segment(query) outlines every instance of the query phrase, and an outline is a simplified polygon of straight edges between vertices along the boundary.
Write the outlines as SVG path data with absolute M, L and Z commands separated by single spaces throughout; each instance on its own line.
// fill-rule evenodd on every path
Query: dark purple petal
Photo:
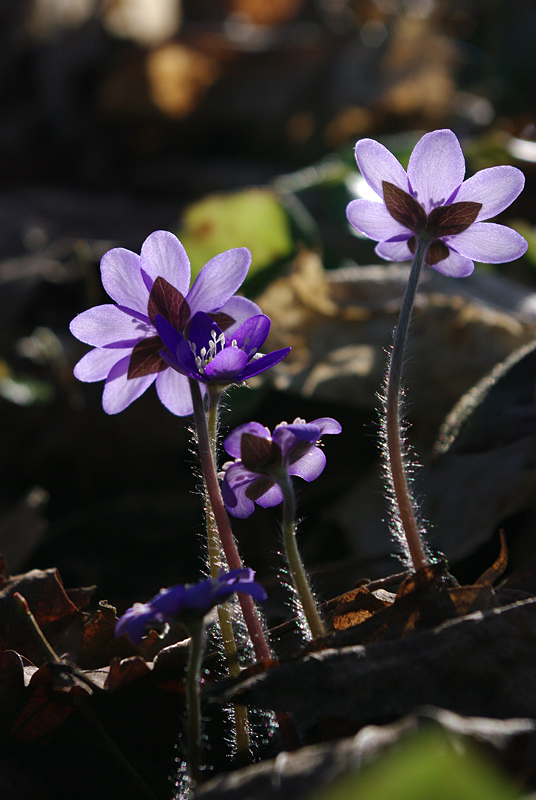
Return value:
M 155 319 L 155 325 L 160 337 L 168 352 L 160 350 L 160 356 L 166 364 L 182 374 L 194 377 L 198 377 L 198 369 L 189 342 L 168 322 L 158 314 Z
M 250 318 L 240 325 L 234 333 L 231 340 L 236 343 L 237 347 L 244 350 L 248 356 L 248 360 L 259 351 L 267 337 L 271 326 L 271 322 L 268 316 L 262 314 Z
M 177 615 L 184 604 L 184 599 L 187 589 L 182 585 L 177 585 L 172 587 L 161 590 L 147 605 L 151 607 L 154 613 L 158 613 L 165 617 L 171 618 Z
M 425 230 L 427 217 L 424 208 L 408 193 L 391 183 L 383 181 L 383 189 L 384 201 L 390 215 L 399 223 L 410 230 L 416 233 Z
M 223 445 L 226 452 L 234 458 L 241 458 L 241 439 L 243 433 L 249 433 L 254 435 L 271 441 L 271 435 L 269 429 L 257 422 L 249 422 L 238 427 L 225 438 Z
M 166 319 L 175 329 L 183 331 L 190 317 L 190 309 L 183 295 L 162 277 L 158 276 L 154 282 L 149 296 L 148 307 L 148 315 L 153 325 L 157 314 Z
M 159 336 L 153 336 L 142 340 L 135 345 L 130 356 L 127 378 L 130 380 L 141 377 L 167 369 L 167 365 L 162 359 L 159 352 L 162 348 L 162 342 Z
M 160 622 L 150 604 L 146 604 L 136 603 L 121 616 L 116 623 L 114 633 L 117 638 L 123 635 L 127 635 L 136 646 L 140 644 L 148 626 L 155 622 Z
M 260 357 L 251 361 L 241 374 L 240 376 L 240 380 L 246 380 L 268 369 L 282 360 L 290 352 L 291 348 L 288 347 Z
M 210 340 L 216 340 L 221 336 L 222 332 L 218 325 L 204 312 L 197 312 L 191 320 L 188 333 L 188 340 L 195 346 L 197 355 L 199 355 L 202 348 L 208 349 Z
M 247 355 L 241 350 L 235 347 L 228 347 L 217 353 L 211 361 L 205 367 L 204 374 L 207 380 L 224 383 L 233 381 L 240 376 L 247 364 Z

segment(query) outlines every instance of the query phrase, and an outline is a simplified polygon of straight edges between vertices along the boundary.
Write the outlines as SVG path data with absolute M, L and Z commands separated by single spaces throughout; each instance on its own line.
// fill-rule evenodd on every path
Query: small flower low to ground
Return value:
M 71 322 L 70 329 L 74 336 L 95 348 L 85 355 L 75 367 L 74 374 L 80 381 L 93 382 L 104 380 L 103 409 L 110 414 L 121 412 L 155 383 L 159 399 L 174 415 L 185 416 L 192 413 L 192 403 L 187 377 L 168 367 L 160 353 L 164 346 L 155 326 L 157 314 L 183 334 L 198 311 L 208 314 L 228 337 L 248 318 L 260 313 L 259 307 L 247 298 L 234 296 L 248 273 L 251 257 L 247 248 L 236 248 L 217 255 L 205 265 L 190 288 L 191 271 L 189 259 L 180 241 L 169 231 L 155 231 L 144 241 L 139 255 L 123 248 L 115 248 L 105 253 L 101 261 L 101 275 L 104 288 L 115 304 L 104 304 L 84 311 Z
M 252 569 L 244 568 L 221 574 L 216 578 L 210 578 L 193 585 L 178 585 L 161 590 L 156 596 L 146 603 L 136 603 L 121 616 L 115 627 L 115 635 L 120 636 L 126 633 L 134 644 L 139 644 L 149 625 L 169 623 L 180 617 L 182 611 L 197 612 L 201 618 L 215 606 L 226 601 L 235 593 L 240 592 L 248 594 L 259 602 L 264 602 L 267 596 L 263 587 L 254 580 L 255 574 Z
M 370 139 L 358 140 L 355 151 L 357 163 L 364 179 L 378 197 L 377 201 L 361 199 L 352 201 L 347 208 L 348 220 L 355 229 L 378 242 L 376 253 L 386 260 L 403 261 L 413 258 L 418 237 L 426 236 L 429 242 L 424 262 L 447 276 L 464 277 L 474 272 L 474 260 L 486 263 L 501 263 L 517 259 L 526 252 L 527 244 L 521 235 L 506 226 L 485 221 L 505 210 L 519 196 L 525 181 L 523 173 L 514 167 L 506 165 L 484 169 L 465 181 L 465 161 L 458 139 L 451 130 L 438 130 L 424 135 L 416 145 L 410 157 L 407 173 L 393 154 L 377 141 Z
M 222 492 L 227 509 L 234 517 L 245 518 L 253 514 L 255 502 L 266 508 L 283 503 L 283 493 L 277 481 L 288 480 L 288 476 L 298 476 L 309 482 L 315 480 L 324 470 L 327 458 L 317 444 L 324 434 L 337 434 L 341 432 L 341 425 L 333 418 L 321 418 L 309 423 L 299 419 L 290 424 L 282 423 L 275 428 L 272 436 L 268 428 L 256 422 L 251 422 L 238 427 L 224 440 L 224 448 L 235 460 L 224 465 Z

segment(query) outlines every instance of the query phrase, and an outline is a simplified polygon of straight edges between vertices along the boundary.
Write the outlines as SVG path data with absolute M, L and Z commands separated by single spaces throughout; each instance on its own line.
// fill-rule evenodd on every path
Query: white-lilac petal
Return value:
M 450 249 L 448 257 L 433 265 L 434 269 L 444 275 L 457 278 L 468 277 L 474 270 L 474 264 L 472 260 Z
M 300 477 L 309 482 L 318 478 L 323 471 L 326 465 L 326 457 L 323 451 L 319 447 L 313 446 L 302 457 L 288 467 L 288 474 Z
M 115 414 L 122 411 L 143 394 L 146 390 L 156 379 L 158 373 L 153 373 L 139 378 L 127 379 L 127 375 L 130 357 L 126 357 L 114 365 L 110 371 L 107 377 L 104 388 L 102 401 L 104 411 L 109 414 Z
M 108 295 L 117 303 L 145 315 L 147 314 L 147 308 L 149 292 L 142 277 L 140 269 L 140 256 L 124 248 L 113 248 L 103 255 L 100 266 L 103 286 Z
M 162 277 L 184 296 L 189 292 L 191 272 L 189 259 L 183 246 L 176 236 L 170 232 L 161 230 L 154 232 L 146 239 L 141 248 L 140 259 L 141 267 L 153 281 L 158 277 Z
M 239 426 L 228 435 L 223 442 L 223 446 L 226 452 L 234 458 L 241 458 L 241 440 L 243 433 L 251 434 L 267 440 L 271 440 L 271 435 L 269 429 L 260 423 L 252 421 Z
M 76 378 L 81 381 L 90 383 L 106 379 L 113 366 L 119 361 L 128 356 L 130 358 L 132 347 L 120 347 L 108 346 L 110 347 L 95 348 L 82 357 L 79 362 L 75 365 L 73 372 Z
M 264 508 L 272 507 L 282 503 L 284 499 L 282 491 L 278 485 L 275 484 L 256 500 L 257 504 Z
M 166 369 L 158 373 L 155 384 L 158 397 L 164 406 L 172 413 L 177 416 L 187 416 L 193 413 L 193 405 L 189 385 L 188 378 L 173 369 Z M 204 386 L 200 385 L 203 396 L 206 391 Z
M 478 172 L 463 183 L 455 197 L 453 202 L 471 201 L 481 203 L 482 207 L 476 219 L 477 222 L 485 220 L 497 215 L 511 205 L 523 189 L 525 182 L 525 178 L 522 172 L 513 166 L 505 165 L 484 169 Z
M 452 237 L 447 243 L 463 255 L 471 259 L 486 263 L 504 263 L 521 257 L 526 251 L 528 246 L 526 240 L 516 231 L 500 224 L 487 222 L 473 224 L 466 230 Z
M 217 255 L 207 262 L 201 270 L 187 296 L 187 300 L 192 316 L 199 311 L 212 312 L 221 308 L 241 286 L 246 277 L 251 261 L 251 253 L 245 248 L 235 248 Z
M 383 197 L 383 180 L 392 183 L 407 192 L 408 188 L 408 181 L 406 173 L 399 161 L 388 149 L 375 140 L 366 138 L 358 141 L 355 148 L 355 155 L 358 166 L 365 181 L 381 200 Z
M 408 240 L 392 242 L 384 241 L 379 243 L 375 248 L 376 254 L 382 258 L 392 261 L 406 261 L 412 259 L 413 255 L 410 250 L 408 244 Z
M 408 229 L 395 220 L 387 210 L 386 206 L 382 203 L 367 200 L 359 199 L 350 202 L 346 211 L 348 220 L 353 227 L 373 240 L 380 241 L 395 236 L 407 234 L 409 238 L 411 234 Z
M 101 347 L 118 342 L 129 342 L 133 344 L 142 339 L 155 334 L 155 330 L 148 320 L 144 322 L 116 305 L 106 304 L 87 309 L 72 320 L 69 327 L 72 334 L 81 341 L 93 346 Z
M 444 204 L 463 181 L 465 174 L 465 161 L 459 141 L 451 130 L 445 129 L 425 134 L 416 144 L 410 157 L 407 174 L 414 195 L 428 214 L 436 206 Z

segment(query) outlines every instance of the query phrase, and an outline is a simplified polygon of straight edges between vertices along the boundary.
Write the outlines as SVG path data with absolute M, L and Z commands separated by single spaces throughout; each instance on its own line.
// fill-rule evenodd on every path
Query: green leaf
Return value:
M 210 195 L 191 205 L 184 211 L 182 228 L 178 234 L 191 260 L 193 278 L 206 262 L 216 254 L 235 247 L 246 247 L 253 253 L 249 276 L 282 259 L 290 256 L 294 249 L 288 216 L 274 191 L 267 188 L 252 188 L 233 192 Z
M 519 796 L 505 776 L 478 752 L 475 745 L 466 738 L 449 735 L 438 729 L 428 728 L 396 746 L 382 757 L 360 773 L 355 773 L 345 777 L 334 786 L 310 797 L 309 800 L 474 800 L 516 800 Z

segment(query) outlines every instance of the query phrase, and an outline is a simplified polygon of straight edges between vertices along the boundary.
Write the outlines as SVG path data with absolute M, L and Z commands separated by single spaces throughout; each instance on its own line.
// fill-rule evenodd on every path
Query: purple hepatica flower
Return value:
M 373 139 L 361 139 L 356 146 L 356 160 L 365 181 L 378 197 L 378 201 L 359 199 L 348 204 L 347 215 L 352 227 L 379 242 L 375 252 L 384 259 L 402 261 L 411 259 L 416 247 L 416 236 L 425 235 L 432 239 L 425 258 L 426 263 L 445 275 L 456 277 L 467 277 L 474 269 L 473 259 L 484 263 L 503 263 L 520 257 L 527 250 L 527 242 L 516 231 L 499 224 L 482 222 L 504 211 L 517 197 L 524 187 L 524 175 L 513 166 L 498 166 L 482 170 L 464 182 L 465 160 L 457 137 L 451 130 L 439 130 L 424 135 L 415 146 L 410 158 L 407 173 L 395 157 L 382 145 Z
M 93 382 L 105 379 L 103 407 L 107 413 L 114 414 L 124 410 L 154 382 L 161 402 L 174 414 L 184 416 L 193 412 L 188 382 L 185 377 L 170 369 L 159 353 L 163 345 L 154 324 L 156 315 L 160 315 L 179 331 L 187 331 L 192 316 L 201 311 L 210 315 L 229 336 L 245 319 L 260 312 L 259 307 L 247 298 L 233 296 L 245 279 L 252 258 L 246 248 L 232 249 L 216 256 L 204 266 L 190 290 L 191 271 L 188 257 L 180 241 L 171 232 L 155 231 L 145 241 L 139 255 L 122 248 L 115 248 L 107 252 L 101 260 L 101 275 L 104 288 L 117 305 L 109 304 L 94 307 L 80 314 L 71 322 L 70 330 L 80 340 L 95 347 L 78 362 L 73 373 L 80 381 Z
M 180 374 L 204 383 L 230 384 L 240 382 L 260 373 L 282 360 L 292 348 L 284 348 L 260 357 L 258 351 L 267 337 L 270 327 L 270 319 L 265 315 L 260 314 L 249 318 L 230 333 L 223 332 L 215 321 L 205 313 L 199 311 L 192 319 L 187 335 L 181 335 L 165 318 L 158 316 L 154 320 L 160 337 L 169 352 L 160 351 L 161 356 L 165 362 Z
M 136 603 L 121 616 L 115 625 L 115 637 L 127 634 L 134 644 L 139 644 L 148 627 L 173 622 L 184 611 L 198 614 L 200 619 L 216 605 L 225 602 L 236 592 L 249 593 L 257 602 L 264 602 L 267 598 L 264 588 L 254 581 L 255 572 L 248 568 L 240 568 L 226 574 L 222 572 L 217 578 L 210 578 L 189 586 L 178 585 L 162 590 L 153 599 L 146 603 Z
M 283 501 L 283 495 L 278 480 L 287 480 L 289 476 L 298 476 L 310 482 L 316 479 L 325 468 L 326 458 L 322 450 L 316 445 L 323 434 L 337 434 L 341 432 L 341 425 L 332 418 L 321 418 L 308 423 L 297 418 L 292 424 L 282 423 L 275 427 L 273 437 L 267 428 L 256 422 L 250 422 L 235 429 L 224 441 L 224 449 L 237 460 L 224 465 L 222 491 L 224 501 L 229 513 L 238 518 L 247 518 L 254 512 L 254 501 L 263 507 L 275 506 Z

